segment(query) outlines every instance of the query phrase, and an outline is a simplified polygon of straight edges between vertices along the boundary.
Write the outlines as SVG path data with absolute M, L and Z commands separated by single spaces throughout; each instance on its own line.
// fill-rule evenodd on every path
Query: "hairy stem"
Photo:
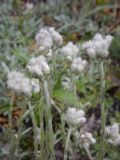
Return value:
M 33 125 L 34 137 L 34 150 L 35 160 L 37 160 L 38 151 L 38 147 L 37 138 L 36 139 L 37 135 L 37 125 L 34 112 L 32 107 L 30 101 L 28 101 L 28 106 L 30 110 L 30 114 L 32 121 Z
M 65 145 L 64 154 L 64 160 L 67 160 L 68 155 L 68 151 L 70 139 L 71 134 L 72 130 L 71 127 L 68 131 Z
M 12 94 L 10 102 L 10 106 L 9 119 L 10 135 L 10 153 L 8 159 L 11 160 L 12 160 L 12 159 L 14 155 L 14 137 L 12 129 L 12 116 L 13 106 L 15 95 L 15 94 L 13 91 Z
M 17 157 L 19 153 L 19 147 L 20 143 L 21 135 L 22 124 L 20 120 L 18 123 L 18 136 L 16 142 L 16 152 L 15 153 Z
M 89 159 L 90 160 L 94 160 L 94 159 L 91 154 L 88 147 L 84 146 L 84 148 Z
M 10 108 L 9 119 L 10 133 L 12 134 L 12 116 L 13 106 L 15 94 L 13 91 L 11 98 L 10 104 Z
M 105 132 L 106 117 L 105 111 L 105 107 L 104 103 L 105 97 L 105 79 L 104 64 L 102 60 L 100 63 L 100 85 L 101 83 L 100 90 L 100 99 L 101 113 L 101 138 L 100 151 L 99 160 L 103 160 L 105 152 L 104 154 L 104 146 Z
M 90 82 L 93 83 L 93 74 L 94 64 L 93 59 L 90 58 Z
M 74 106 L 76 103 L 76 101 L 78 97 L 77 96 L 77 91 L 75 82 L 75 78 L 73 73 L 71 73 L 71 79 L 73 87 L 74 99 Z
M 51 158 L 49 159 L 54 160 L 54 142 L 53 131 L 52 122 L 51 107 L 51 103 L 50 96 L 48 88 L 48 84 L 46 80 L 43 80 L 44 91 L 46 104 L 45 109 L 45 116 L 47 124 L 48 133 L 47 133 L 49 137 L 49 146 L 48 146 L 50 150 L 50 156 Z
M 40 138 L 40 158 L 41 160 L 44 156 L 45 148 L 45 141 L 44 137 L 45 133 L 44 128 L 44 106 L 42 102 L 41 103 L 39 106 L 40 122 L 40 136 L 39 134 Z

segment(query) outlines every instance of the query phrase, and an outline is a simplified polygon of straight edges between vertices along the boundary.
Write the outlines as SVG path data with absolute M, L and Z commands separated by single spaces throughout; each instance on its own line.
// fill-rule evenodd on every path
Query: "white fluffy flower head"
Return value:
M 68 42 L 61 50 L 61 51 L 67 59 L 71 61 L 73 58 L 77 57 L 77 56 L 79 52 L 79 47 L 76 45 L 72 43 L 74 42 Z
M 39 47 L 40 50 L 48 50 L 52 47 L 53 43 L 53 41 L 49 32 L 47 29 L 48 28 L 43 28 L 39 30 L 35 37 L 36 42 Z
M 108 140 L 109 142 L 115 146 L 120 146 L 120 135 L 119 133 L 116 137 L 116 138 Z
M 84 49 L 89 56 L 93 58 L 97 56 L 102 57 L 107 57 L 109 54 L 109 48 L 111 44 L 113 37 L 110 35 L 104 36 L 99 33 L 96 33 L 92 40 L 86 41 L 88 42 L 83 43 L 82 48 L 83 49 Z
M 75 108 L 68 108 L 66 115 L 66 120 L 68 124 L 73 125 L 82 125 L 86 122 L 85 113 L 83 110 L 78 110 Z
M 120 138 L 119 127 L 118 123 L 114 123 L 113 125 L 109 126 L 108 125 L 105 129 L 105 134 L 109 136 L 110 137 L 107 141 L 115 146 L 119 146 L 120 144 Z
M 45 57 L 41 55 L 42 56 L 35 57 L 30 59 L 27 65 L 27 67 L 30 72 L 35 74 L 39 76 L 43 76 L 45 74 L 49 74 L 50 73 L 50 69 L 48 65 Z
M 119 133 L 119 128 L 118 123 L 114 123 L 112 126 L 108 126 L 105 128 L 105 132 L 107 136 L 108 135 L 112 137 L 116 137 Z
M 96 143 L 96 139 L 93 137 L 92 133 L 86 132 L 80 135 L 80 141 L 84 146 L 85 147 L 89 148 L 90 144 L 95 144 Z
M 38 32 L 35 37 L 36 42 L 39 47 L 40 50 L 47 50 L 47 51 L 52 48 L 53 45 L 60 46 L 62 45 L 63 41 L 63 39 L 61 35 L 56 31 L 55 30 L 53 27 L 43 27 L 45 28 L 41 28 Z
M 87 61 L 82 59 L 83 58 L 79 57 L 74 59 L 73 60 L 71 66 L 71 70 L 74 72 L 82 73 L 85 69 L 87 65 Z
M 47 55 L 45 55 L 49 58 L 52 57 L 53 53 L 51 48 L 47 53 Z
M 23 93 L 27 95 L 27 96 L 31 96 L 32 92 L 31 94 L 32 90 L 31 83 L 30 84 L 30 79 L 24 76 L 25 75 L 19 72 L 13 71 L 9 73 L 8 76 L 7 85 L 9 89 L 12 89 L 19 93 Z
M 55 31 L 56 30 L 52 27 L 50 27 L 49 30 L 49 32 L 51 36 L 53 41 L 57 46 L 61 46 L 63 42 L 63 39 L 59 32 Z

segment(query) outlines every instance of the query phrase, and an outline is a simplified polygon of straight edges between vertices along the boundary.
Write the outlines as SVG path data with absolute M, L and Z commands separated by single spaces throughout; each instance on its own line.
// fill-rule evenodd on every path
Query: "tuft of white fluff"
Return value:
M 98 33 L 96 33 L 93 38 L 94 41 L 99 41 L 103 39 L 103 38 L 102 34 Z
M 32 73 L 37 75 L 38 76 L 43 76 L 45 74 L 49 74 L 50 72 L 50 70 L 49 65 L 48 65 L 45 57 L 41 55 L 42 56 L 35 57 L 30 59 L 27 65 L 27 69 Z
M 73 60 L 71 66 L 71 70 L 74 72 L 82 73 L 85 69 L 87 65 L 87 61 L 82 59 L 83 58 L 79 57 L 74 59 Z
M 112 137 L 116 137 L 119 133 L 119 128 L 118 123 L 114 123 L 112 126 L 108 126 L 105 128 L 105 132 L 107 136 L 108 135 Z
M 113 138 L 115 139 L 110 142 L 115 146 L 120 146 L 120 134 L 119 134 L 115 137 L 117 138 Z
M 87 53 L 90 57 L 95 58 L 96 56 L 103 57 L 107 57 L 109 54 L 109 48 L 111 44 L 113 37 L 110 35 L 103 36 L 102 34 L 98 33 L 96 33 L 93 38 L 93 39 L 88 41 L 84 43 L 83 42 L 82 49 L 86 51 L 86 55 Z
M 120 135 L 119 133 L 116 137 L 112 137 L 107 140 L 108 142 L 115 146 L 120 146 Z
M 51 27 L 48 29 L 53 41 L 57 46 L 61 46 L 63 42 L 63 39 L 59 32 L 55 31 L 54 27 Z
M 68 42 L 61 50 L 61 51 L 64 55 L 66 58 L 67 59 L 71 61 L 72 61 L 73 58 L 77 57 L 77 56 L 79 52 L 79 47 L 76 45 L 72 43 L 74 42 Z
M 49 57 L 47 58 L 52 57 L 53 53 L 51 48 L 47 53 L 47 55 L 45 56 Z
M 45 28 L 41 28 L 37 33 L 35 37 L 36 42 L 39 47 L 40 50 L 43 51 L 41 50 L 45 50 L 47 51 L 51 49 L 53 45 L 58 47 L 62 45 L 63 41 L 63 39 L 59 32 L 55 31 L 56 30 L 52 27 L 43 27 Z
M 27 95 L 27 96 L 31 96 L 32 92 L 32 88 L 31 86 L 30 79 L 24 76 L 25 75 L 21 73 L 16 71 L 11 71 L 13 72 L 9 72 L 7 78 L 8 78 L 7 82 L 7 86 L 8 88 L 13 90 L 17 92 L 18 93 L 23 93 Z
M 73 125 L 82 125 L 86 122 L 85 113 L 83 110 L 79 110 L 75 108 L 70 108 L 72 107 L 68 108 L 66 115 L 66 120 L 68 124 Z
M 47 50 L 51 49 L 52 45 L 53 45 L 53 41 L 51 36 L 47 28 L 41 28 L 37 33 L 35 37 L 36 43 L 38 45 L 40 50 Z
M 89 147 L 91 144 L 95 144 L 96 143 L 96 139 L 93 137 L 92 133 L 86 132 L 82 133 L 80 136 L 80 141 L 82 145 L 83 143 L 83 146 L 89 148 Z
M 113 125 L 109 126 L 108 125 L 105 129 L 105 134 L 109 136 L 111 138 L 107 139 L 107 141 L 115 146 L 119 146 L 120 144 L 120 138 L 119 127 L 118 123 L 114 123 Z

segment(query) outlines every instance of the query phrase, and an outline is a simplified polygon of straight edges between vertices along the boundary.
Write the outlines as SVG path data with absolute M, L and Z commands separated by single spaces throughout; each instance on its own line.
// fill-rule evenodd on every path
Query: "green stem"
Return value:
M 90 82 L 93 83 L 93 73 L 94 63 L 92 58 L 90 58 Z
M 38 150 L 38 145 L 36 135 L 37 137 L 37 125 L 34 112 L 32 107 L 30 101 L 28 101 L 28 106 L 30 110 L 30 115 L 32 120 L 34 133 L 34 150 L 35 160 L 37 160 Z
M 22 124 L 20 120 L 18 123 L 18 136 L 16 142 L 16 150 L 15 155 L 18 156 L 19 152 L 19 147 L 20 143 L 21 135 Z
M 77 91 L 75 82 L 75 78 L 73 73 L 71 73 L 71 79 L 73 87 L 74 99 L 74 106 L 76 103 L 76 101 L 78 97 L 77 96 Z
M 10 107 L 9 120 L 10 132 L 11 137 L 12 135 L 12 116 L 13 106 L 15 94 L 13 91 L 11 98 L 10 105 Z
M 48 88 L 48 84 L 46 80 L 43 80 L 44 91 L 46 104 L 45 109 L 45 113 L 47 125 L 48 129 L 47 127 L 48 131 L 49 141 L 50 157 L 52 157 L 49 159 L 54 160 L 54 142 L 53 131 L 52 122 L 51 107 L 51 102 Z
M 84 148 L 89 159 L 90 160 L 94 160 L 92 156 L 91 155 L 90 150 L 89 152 L 89 147 L 88 149 L 85 145 Z
M 17 122 L 18 130 L 16 142 L 15 151 L 16 158 L 18 158 L 19 154 L 19 150 L 20 140 L 22 135 L 21 134 L 23 121 L 24 117 L 23 119 L 23 114 Z M 24 109 L 26 109 L 26 107 L 27 101 L 25 101 Z
M 105 132 L 106 117 L 105 111 L 105 107 L 104 103 L 105 99 L 105 79 L 104 64 L 102 60 L 100 63 L 100 85 L 101 83 L 100 90 L 100 99 L 101 113 L 101 138 L 100 151 L 99 160 L 103 160 L 105 154 L 104 151 L 104 146 Z
M 67 135 L 65 146 L 64 153 L 64 160 L 67 160 L 68 155 L 68 151 L 70 139 L 71 134 L 72 130 L 73 129 L 69 128 Z
M 9 120 L 10 134 L 9 133 L 10 139 L 10 153 L 8 159 L 11 160 L 13 159 L 14 151 L 14 138 L 12 128 L 12 116 L 13 106 L 15 95 L 15 93 L 13 92 L 11 97 L 10 106 Z
M 45 142 L 44 135 L 45 135 L 44 128 L 44 106 L 42 102 L 40 101 L 41 102 L 39 106 L 40 122 L 40 158 L 41 160 L 44 156 L 45 148 L 44 144 L 45 146 Z
M 52 62 L 52 66 L 51 71 L 52 73 L 51 74 L 54 78 L 56 74 L 56 48 L 53 49 Z
M 18 122 L 18 136 L 16 142 L 15 150 L 17 151 L 15 151 L 16 159 L 17 159 L 19 155 L 19 150 L 20 140 L 23 134 L 21 133 L 22 129 L 23 120 L 28 116 L 31 111 L 28 112 L 28 111 L 24 113 L 20 118 Z M 26 100 L 26 104 L 28 103 Z M 26 107 L 26 105 L 24 106 Z M 32 109 L 34 109 L 33 107 Z
M 55 71 L 56 61 L 56 51 L 55 49 L 52 57 L 52 68 L 53 66 L 52 71 L 54 72 Z

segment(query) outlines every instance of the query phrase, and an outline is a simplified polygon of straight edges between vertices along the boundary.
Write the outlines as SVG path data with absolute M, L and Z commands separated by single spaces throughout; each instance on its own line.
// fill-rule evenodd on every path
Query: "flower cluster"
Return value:
M 93 58 L 97 56 L 102 57 L 107 57 L 109 53 L 109 48 L 113 38 L 111 35 L 103 36 L 99 33 L 96 33 L 92 40 L 86 41 L 88 42 L 83 43 L 82 48 L 83 49 L 84 49 L 89 56 Z
M 71 42 L 68 42 L 61 50 L 62 54 L 63 53 L 67 60 L 69 60 L 71 63 L 71 70 L 74 72 L 82 73 L 85 69 L 87 65 L 87 61 L 82 59 L 81 57 L 78 57 L 79 51 L 79 47 Z
M 18 93 L 23 93 L 28 96 L 31 96 L 33 91 L 33 93 L 38 93 L 40 91 L 40 87 L 39 80 L 34 78 L 32 79 L 28 79 L 30 78 L 25 77 L 25 75 L 21 73 L 16 71 L 11 71 L 13 72 L 9 72 L 7 78 L 8 78 L 7 82 L 7 86 L 8 88 L 13 90 Z
M 95 144 L 96 143 L 96 139 L 93 137 L 92 133 L 86 132 L 84 134 L 83 132 L 80 136 L 80 143 L 83 144 L 84 147 L 89 148 L 89 147 L 91 144 Z
M 92 133 L 86 132 L 85 131 L 81 133 L 77 131 L 74 133 L 74 137 L 75 137 L 77 143 L 82 147 L 85 146 L 83 147 L 89 148 L 91 144 L 95 144 L 96 143 L 96 139 L 93 137 Z
M 67 46 L 64 46 L 61 50 L 61 51 L 64 55 L 66 58 L 67 59 L 71 61 L 72 61 L 73 58 L 77 57 L 78 53 L 79 53 L 79 49 L 77 45 L 73 44 L 73 42 L 69 42 L 65 45 Z
M 63 38 L 62 37 L 59 33 L 60 32 L 54 31 L 56 30 L 52 27 L 51 26 L 48 30 L 52 38 L 53 42 L 56 46 L 61 46 L 63 42 Z
M 41 56 L 31 58 L 28 63 L 27 65 L 27 69 L 32 73 L 37 75 L 38 76 L 43 76 L 45 74 L 49 74 L 50 73 L 50 69 L 48 65 L 45 57 L 41 55 Z
M 40 50 L 47 50 L 47 51 L 52 48 L 53 45 L 60 46 L 62 45 L 63 41 L 63 39 L 61 35 L 56 31 L 55 30 L 53 27 L 44 27 L 46 28 L 41 28 L 38 32 L 35 37 L 36 42 L 39 47 Z
M 110 138 L 109 137 L 108 142 L 116 146 L 119 146 L 120 144 L 120 136 L 118 123 L 115 123 L 111 126 L 107 126 L 105 129 L 105 134 L 109 136 Z
M 66 120 L 69 125 L 82 125 L 86 122 L 85 113 L 83 110 L 79 110 L 75 108 L 68 108 L 66 115 Z
M 19 72 L 13 71 L 11 72 L 9 72 L 8 77 L 7 85 L 9 89 L 15 90 L 15 91 L 19 93 L 23 93 L 27 95 L 27 96 L 31 96 L 32 88 L 31 84 L 30 79 L 24 76 L 25 75 Z
M 79 57 L 74 59 L 73 60 L 71 66 L 71 70 L 74 72 L 82 73 L 85 69 L 87 65 L 87 61 L 82 59 L 83 58 Z
M 40 50 L 44 50 L 47 49 L 48 50 L 52 47 L 53 43 L 52 39 L 50 35 L 50 34 L 46 28 L 43 28 L 39 30 L 35 37 L 36 42 L 39 47 Z

